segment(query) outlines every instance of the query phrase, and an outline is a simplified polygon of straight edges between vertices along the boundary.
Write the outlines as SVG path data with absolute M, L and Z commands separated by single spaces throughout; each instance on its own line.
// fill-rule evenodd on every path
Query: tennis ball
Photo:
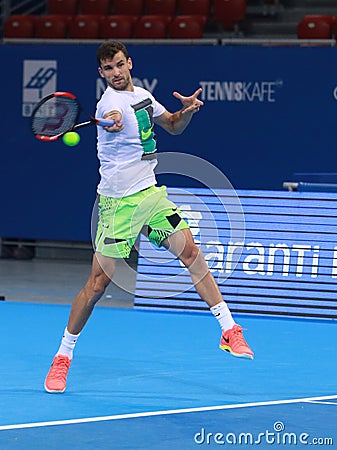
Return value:
M 76 146 L 80 141 L 80 136 L 77 132 L 71 131 L 73 132 L 68 132 L 63 135 L 63 143 L 68 146 Z

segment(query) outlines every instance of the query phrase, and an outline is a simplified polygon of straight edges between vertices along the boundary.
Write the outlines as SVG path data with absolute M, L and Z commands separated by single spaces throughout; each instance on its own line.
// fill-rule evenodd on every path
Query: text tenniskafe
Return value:
M 200 86 L 203 90 L 201 94 L 201 99 L 205 101 L 217 101 L 240 102 L 261 102 L 272 103 L 276 101 L 276 96 L 277 88 L 283 87 L 283 80 L 269 81 L 222 81 L 218 80 L 214 81 L 199 81 Z

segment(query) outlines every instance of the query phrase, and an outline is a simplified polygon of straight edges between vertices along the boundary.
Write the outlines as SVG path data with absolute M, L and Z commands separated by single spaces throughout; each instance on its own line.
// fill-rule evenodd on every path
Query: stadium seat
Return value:
M 28 15 L 11 15 L 5 22 L 3 28 L 3 34 L 5 38 L 30 38 L 34 37 L 36 16 Z
M 113 3 L 113 8 L 114 14 L 119 15 L 125 15 L 140 16 L 143 14 L 144 8 L 144 0 L 114 0 Z
M 178 5 L 177 3 L 178 10 L 178 14 L 181 15 L 199 15 L 208 17 L 210 14 L 210 0 L 178 0 Z
M 213 0 L 213 19 L 217 22 L 221 24 L 225 30 L 232 30 L 236 27 L 239 22 L 245 18 L 246 14 L 246 0 Z
M 158 39 L 167 37 L 167 29 L 168 21 L 167 17 L 163 16 L 151 15 L 145 15 L 140 17 L 135 26 L 134 38 L 147 39 Z
M 110 14 L 110 0 L 78 0 L 80 1 L 79 6 L 80 14 L 99 14 L 104 15 L 106 16 Z
M 112 15 L 106 17 L 100 22 L 99 37 L 105 39 L 126 39 L 132 37 L 133 31 L 134 26 L 138 19 L 138 16 Z
M 78 0 L 48 0 L 47 6 L 48 14 L 55 14 L 76 15 L 78 12 Z
M 48 39 L 57 38 L 67 38 L 68 32 L 68 26 L 71 20 L 71 16 L 57 15 L 46 15 L 42 16 L 37 20 L 35 28 L 35 38 L 44 38 Z
M 99 32 L 100 22 L 104 17 L 97 15 L 78 15 L 74 17 L 69 26 L 69 37 L 75 39 L 99 39 Z
M 297 35 L 298 39 L 329 39 L 334 38 L 336 31 L 337 20 L 335 16 L 329 15 L 305 15 L 302 19 L 298 24 L 297 29 Z
M 169 25 L 168 32 L 170 38 L 191 39 L 199 39 L 203 37 L 203 30 L 205 21 L 203 19 L 205 16 L 200 17 L 191 15 L 183 15 L 179 16 L 176 16 Z
M 163 15 L 174 16 L 176 11 L 176 0 L 145 0 L 145 13 L 148 15 Z

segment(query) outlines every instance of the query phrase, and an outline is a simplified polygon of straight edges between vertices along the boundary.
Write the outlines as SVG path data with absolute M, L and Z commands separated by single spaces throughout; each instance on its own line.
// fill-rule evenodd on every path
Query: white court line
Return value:
M 313 402 L 317 401 L 337 399 L 337 395 L 331 395 L 329 396 L 325 396 L 282 400 L 246 403 L 214 406 L 189 408 L 148 412 L 134 413 L 123 414 L 107 416 L 63 420 L 29 423 L 17 424 L 0 426 L 0 431 L 18 429 L 23 429 L 61 425 L 66 425 L 97 422 L 116 420 L 158 416 L 187 413 L 211 411 L 242 408 L 262 406 L 267 406 L 289 404 L 304 402 Z
M 308 403 L 318 404 L 331 405 L 337 406 L 337 402 L 322 401 L 314 400 L 316 401 L 312 400 L 314 401 L 308 401 Z

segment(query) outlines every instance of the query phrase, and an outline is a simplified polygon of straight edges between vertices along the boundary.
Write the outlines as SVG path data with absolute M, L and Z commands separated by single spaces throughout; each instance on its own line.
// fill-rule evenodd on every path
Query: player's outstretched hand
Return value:
M 187 97 L 183 96 L 179 93 L 177 92 L 173 92 L 173 95 L 180 100 L 183 105 L 182 115 L 188 112 L 194 113 L 199 111 L 200 107 L 204 105 L 202 101 L 198 99 L 199 94 L 202 92 L 202 88 L 198 88 L 191 96 Z

